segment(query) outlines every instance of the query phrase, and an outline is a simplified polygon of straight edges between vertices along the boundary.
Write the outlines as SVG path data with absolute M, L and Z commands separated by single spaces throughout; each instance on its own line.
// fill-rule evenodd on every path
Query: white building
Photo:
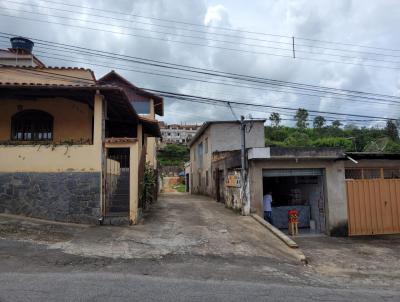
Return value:
M 167 143 L 184 144 L 186 145 L 195 135 L 200 126 L 195 124 L 189 125 L 177 124 L 173 124 L 167 125 L 169 124 L 160 123 L 161 132 L 163 141 L 163 143 Z

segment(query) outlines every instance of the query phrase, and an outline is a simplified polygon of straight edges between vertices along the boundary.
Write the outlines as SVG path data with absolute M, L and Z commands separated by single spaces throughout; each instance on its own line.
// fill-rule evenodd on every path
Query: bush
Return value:
M 313 147 L 334 147 L 341 148 L 347 151 L 349 151 L 353 149 L 353 144 L 351 140 L 339 137 L 324 137 L 313 141 L 312 144 Z
M 391 141 L 388 142 L 385 148 L 385 152 L 392 153 L 400 153 L 400 143 L 395 142 L 391 140 Z
M 295 132 L 292 134 L 287 139 L 286 138 L 284 142 L 285 146 L 290 147 L 307 147 L 311 146 L 311 141 L 309 137 L 306 133 L 300 132 Z
M 184 162 L 188 161 L 189 159 L 189 149 L 185 146 L 173 144 L 168 144 L 158 151 L 157 159 L 162 166 L 183 166 Z

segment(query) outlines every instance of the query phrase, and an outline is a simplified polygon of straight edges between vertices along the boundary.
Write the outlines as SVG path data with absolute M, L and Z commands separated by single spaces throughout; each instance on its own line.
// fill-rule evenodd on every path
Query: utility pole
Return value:
M 241 186 L 240 193 L 242 204 L 242 215 L 248 215 L 250 211 L 249 202 L 246 192 L 247 178 L 246 171 L 246 155 L 245 142 L 246 124 L 244 118 L 244 116 L 241 116 L 240 120 L 241 140 Z

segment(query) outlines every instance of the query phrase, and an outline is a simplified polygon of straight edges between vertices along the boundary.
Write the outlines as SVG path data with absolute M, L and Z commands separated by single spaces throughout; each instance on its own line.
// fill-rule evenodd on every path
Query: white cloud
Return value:
M 38 0 L 26 1 L 24 5 L 7 4 L 7 7 L 82 19 L 115 24 L 121 28 L 117 29 L 88 22 L 62 20 L 52 17 L 29 15 L 25 13 L 5 10 L 5 3 L 0 3 L 2 12 L 46 20 L 57 20 L 65 24 L 95 27 L 104 31 L 97 31 L 0 16 L 0 27 L 2 31 L 35 38 L 138 57 L 273 79 L 395 95 L 400 95 L 400 74 L 397 70 L 383 69 L 279 57 L 271 55 L 242 52 L 248 50 L 274 54 L 291 54 L 290 48 L 286 51 L 268 48 L 245 46 L 240 43 L 259 44 L 266 46 L 280 46 L 272 43 L 247 39 L 251 37 L 284 42 L 288 39 L 230 31 L 217 31 L 214 26 L 317 39 L 375 46 L 385 48 L 400 49 L 400 38 L 395 29 L 400 27 L 400 6 L 396 0 L 379 1 L 347 0 L 299 0 L 295 1 L 255 0 L 249 2 L 221 0 L 145 0 L 83 1 L 74 0 L 67 3 L 152 17 L 207 25 L 207 27 L 195 27 L 183 24 L 146 19 L 85 9 L 81 10 L 68 7 L 57 6 L 76 12 L 64 13 L 38 8 L 33 5 L 56 6 Z M 275 91 L 283 88 L 259 85 L 258 89 L 211 84 L 203 81 L 225 81 L 205 75 L 197 75 L 203 82 L 156 76 L 125 70 L 129 69 L 140 71 L 158 68 L 120 61 L 89 58 L 90 62 L 80 64 L 63 60 L 51 59 L 40 53 L 40 45 L 35 45 L 34 51 L 49 65 L 82 66 L 92 68 L 98 78 L 111 69 L 117 70 L 138 86 L 209 97 L 295 108 L 304 107 L 309 109 L 386 116 L 400 116 L 399 107 L 319 98 L 291 93 L 280 93 Z M 229 108 L 167 100 L 165 120 L 169 122 L 184 122 L 233 118 Z M 256 117 L 268 116 L 270 111 L 235 109 L 237 115 L 252 113 Z M 195 77 L 184 72 L 158 69 L 159 73 L 189 77 Z M 300 49 L 310 51 L 310 47 L 297 47 L 299 57 L 318 58 L 319 54 L 300 53 Z M 186 42 L 242 50 L 237 51 L 177 43 Z M 326 46 L 335 48 L 335 44 L 318 44 L 314 41 L 295 41 L 313 46 Z M 90 14 L 107 15 L 124 19 L 120 21 L 90 16 Z M 99 60 L 112 67 L 101 67 L 89 64 Z M 142 27 L 146 30 L 129 30 L 120 26 Z M 175 42 L 139 37 L 135 35 L 174 40 Z M 212 42 L 206 39 L 231 41 L 235 43 Z M 206 32 L 189 32 L 184 29 L 193 29 Z M 118 31 L 118 34 L 105 32 L 110 29 Z M 327 51 L 313 48 L 313 51 L 321 53 Z M 223 32 L 226 36 L 219 36 L 214 34 Z M 79 60 L 89 60 L 79 55 Z M 169 26 L 164 29 L 156 24 Z M 166 32 L 160 34 L 148 30 Z M 135 22 L 146 21 L 147 25 Z M 181 36 L 196 36 L 200 39 Z M 348 51 L 357 49 L 349 46 Z M 359 56 L 370 56 L 365 54 L 355 54 Z M 400 67 L 399 63 L 389 65 Z M 392 56 L 391 60 L 400 61 Z M 397 51 L 392 53 L 399 56 Z
M 229 24 L 229 17 L 227 9 L 223 6 L 223 5 L 219 4 L 218 5 L 210 6 L 208 8 L 206 14 L 204 18 L 204 24 L 208 26 L 209 25 L 218 25 Z

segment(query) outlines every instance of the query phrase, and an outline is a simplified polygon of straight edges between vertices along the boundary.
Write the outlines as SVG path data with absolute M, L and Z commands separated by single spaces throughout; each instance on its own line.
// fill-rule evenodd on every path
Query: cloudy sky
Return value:
M 400 6 L 398 0 L 355 1 L 347 0 L 300 0 L 296 1 L 270 0 L 130 0 L 66 1 L 67 5 L 60 5 L 61 1 L 17 0 L 8 1 L 0 0 L 0 31 L 38 39 L 137 57 L 271 79 L 344 89 L 364 91 L 400 97 L 400 37 L 397 32 L 400 27 Z M 238 83 L 224 79 L 120 61 L 98 57 L 89 57 L 56 48 L 43 47 L 36 44 L 34 53 L 49 66 L 79 66 L 93 69 L 98 79 L 112 68 L 138 86 L 160 90 L 228 100 L 294 108 L 302 107 L 313 110 L 396 118 L 400 116 L 400 106 L 394 102 L 389 103 L 372 100 L 345 100 L 326 96 L 321 98 L 295 93 L 284 88 L 269 86 L 246 87 L 249 83 Z M 195 104 L 166 98 L 164 120 L 168 122 L 199 122 L 216 119 L 234 119 L 230 108 L 207 104 Z M 233 108 L 235 115 L 251 115 L 255 117 L 268 117 L 272 111 L 279 111 L 287 124 L 292 123 L 293 111 L 267 109 L 252 111 L 248 108 Z M 291 36 L 295 37 L 296 59 L 292 57 Z M 8 47 L 8 41 L 4 37 L 0 41 L 0 48 Z M 365 122 L 369 125 L 382 125 L 382 123 Z M 181 76 L 190 79 L 176 79 Z M 346 44 L 326 43 L 338 42 Z

